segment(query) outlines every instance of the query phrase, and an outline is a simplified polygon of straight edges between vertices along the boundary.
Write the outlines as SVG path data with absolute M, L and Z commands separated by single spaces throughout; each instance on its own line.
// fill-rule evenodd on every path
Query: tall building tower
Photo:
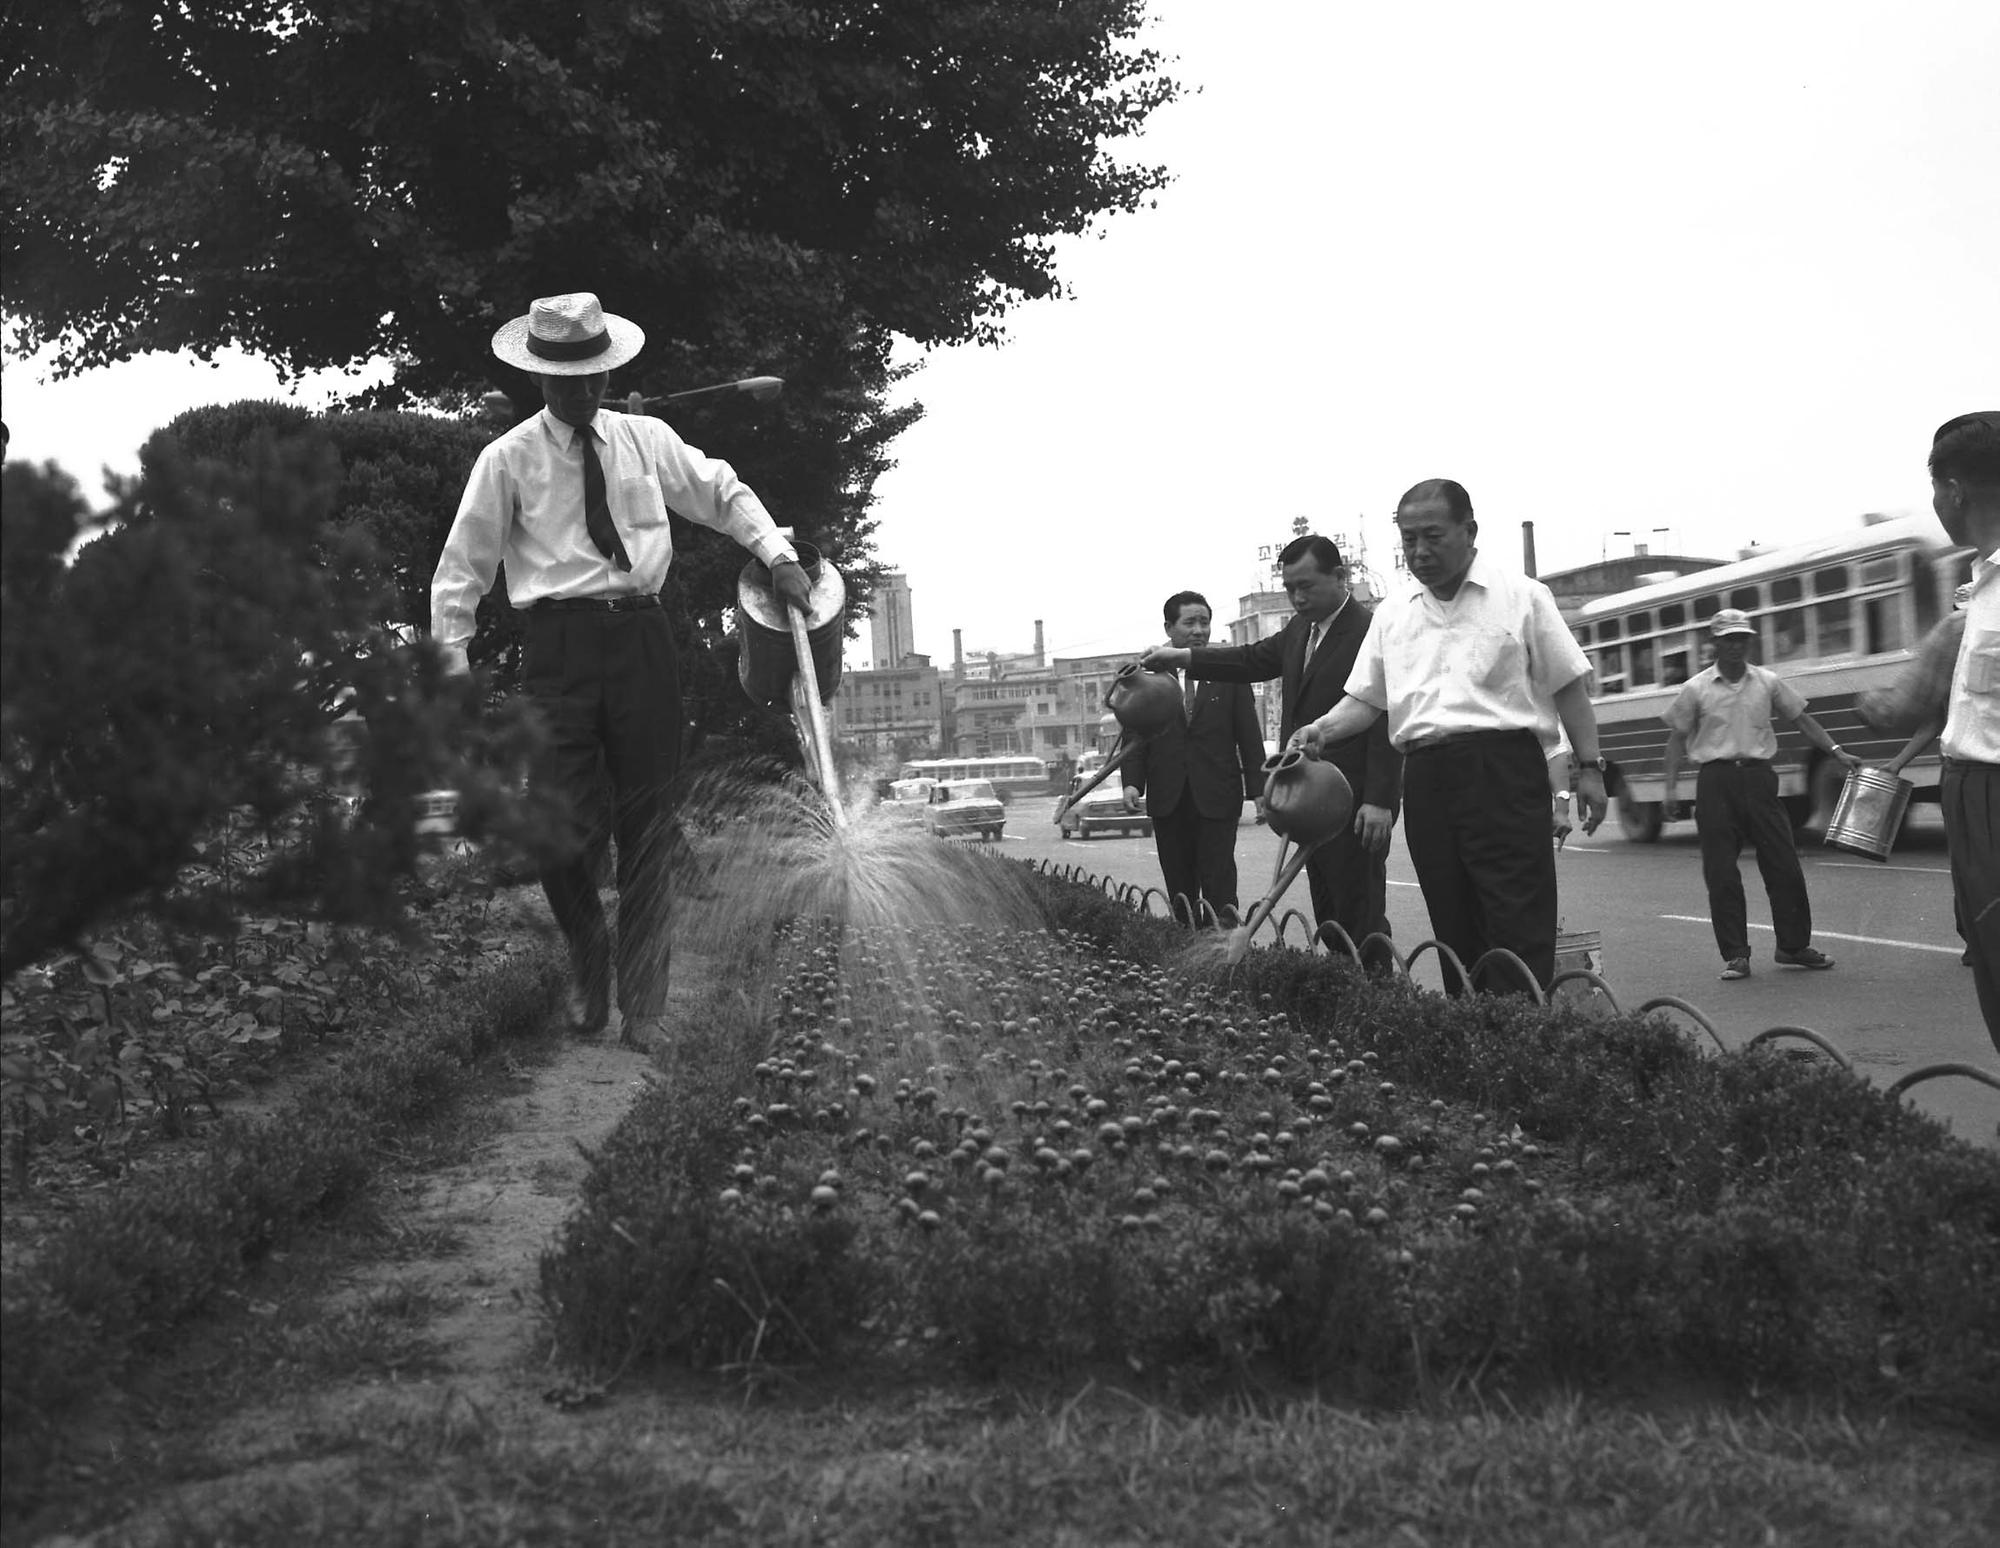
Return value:
M 874 669 L 892 669 L 901 665 L 905 656 L 914 652 L 911 591 L 906 575 L 901 572 L 885 572 L 870 604 L 871 663 Z

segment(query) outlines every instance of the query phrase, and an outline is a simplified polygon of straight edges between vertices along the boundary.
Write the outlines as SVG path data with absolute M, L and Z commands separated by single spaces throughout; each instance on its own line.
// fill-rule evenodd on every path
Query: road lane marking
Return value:
M 1880 945 L 1925 951 L 1957 956 L 1963 952 L 1964 946 L 1947 946 L 1835 932 L 1815 928 L 1813 936 L 1865 944 Z M 1669 914 L 1658 917 L 1667 920 L 1693 923 L 1712 926 L 1712 920 L 1706 917 Z M 1753 922 L 1747 927 L 1761 932 L 1774 933 L 1774 926 Z
M 1886 871 L 1947 876 L 1951 874 L 1948 868 L 1894 865 L 1880 862 L 1867 862 L 1823 861 L 1817 863 L 1822 868 L 1848 868 L 1869 871 Z

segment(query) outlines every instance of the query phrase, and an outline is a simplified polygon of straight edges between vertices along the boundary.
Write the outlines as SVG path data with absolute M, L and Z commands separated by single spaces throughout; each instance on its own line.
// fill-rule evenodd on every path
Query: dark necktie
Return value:
M 1192 677 L 1184 674 L 1183 683 L 1185 717 L 1191 722 L 1195 707 L 1198 684 Z
M 586 525 L 592 542 L 602 555 L 613 562 L 619 570 L 630 572 L 632 565 L 609 511 L 604 473 L 596 450 L 594 434 L 587 426 L 578 429 L 583 459 Z

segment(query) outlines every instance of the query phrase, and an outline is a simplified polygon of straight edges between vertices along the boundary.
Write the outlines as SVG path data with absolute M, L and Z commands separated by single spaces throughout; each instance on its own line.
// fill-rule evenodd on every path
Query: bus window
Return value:
M 1818 654 L 1828 657 L 1852 654 L 1854 649 L 1850 601 L 1841 600 L 1818 603 L 1814 609 L 1818 640 Z
M 1773 606 L 1798 602 L 1803 596 L 1803 582 L 1801 577 L 1794 575 L 1774 578 L 1770 586 L 1770 598 Z
M 1662 668 L 1661 683 L 1665 686 L 1677 686 L 1686 683 L 1690 675 L 1688 653 L 1684 648 L 1665 650 L 1662 655 Z
M 1573 634 L 1580 645 L 1588 647 L 1592 640 L 1592 626 L 1586 622 L 1580 622 L 1573 627 Z
M 1606 695 L 1621 693 L 1625 691 L 1622 647 L 1614 646 L 1596 651 L 1596 666 L 1599 692 Z
M 1807 654 L 1807 631 L 1806 610 L 1802 608 L 1791 608 L 1775 613 L 1772 618 L 1772 662 L 1779 663 L 1797 660 Z
M 1865 601 L 1866 628 L 1867 632 L 1866 649 L 1877 654 L 1901 651 L 1907 643 L 1904 634 L 1902 600 L 1900 593 L 1871 597 Z
M 1660 610 L 1660 623 L 1663 630 L 1673 630 L 1683 628 L 1687 622 L 1685 606 L 1677 603 L 1663 606 Z
M 1607 618 L 1600 621 L 1598 631 L 1600 640 L 1609 641 L 1618 639 L 1621 635 L 1621 621 L 1615 618 Z
M 1627 631 L 1629 636 L 1634 637 L 1652 633 L 1651 610 L 1643 610 L 1631 614 L 1627 622 Z
M 1761 605 L 1760 587 L 1754 585 L 1734 589 L 1730 594 L 1730 607 L 1753 613 L 1757 612 Z
M 1635 687 L 1653 686 L 1654 678 L 1653 667 L 1654 645 L 1651 640 L 1634 642 L 1630 647 L 1630 686 Z
M 1846 566 L 1836 566 L 1818 570 L 1814 576 L 1814 593 L 1819 596 L 1827 596 L 1840 594 L 1848 589 L 1848 572 Z
M 1694 599 L 1693 608 L 1695 620 L 1699 623 L 1704 623 L 1720 610 L 1722 606 L 1720 596 L 1711 594 Z

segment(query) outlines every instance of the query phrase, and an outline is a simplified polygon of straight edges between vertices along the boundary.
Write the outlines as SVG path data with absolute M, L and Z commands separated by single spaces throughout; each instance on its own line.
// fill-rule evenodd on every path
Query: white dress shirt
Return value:
M 1437 598 L 1426 585 L 1409 577 L 1377 610 L 1345 689 L 1349 695 L 1387 713 L 1390 740 L 1400 751 L 1434 736 L 1477 730 L 1528 730 L 1537 733 L 1546 751 L 1556 747 L 1560 735 L 1553 695 L 1588 672 L 1588 661 L 1560 615 L 1550 590 L 1539 581 L 1503 569 L 1477 552 L 1457 594 L 1449 602 Z
M 1976 560 L 1965 606 L 1966 624 L 1952 681 L 1947 722 L 1940 738 L 1941 751 L 1948 756 L 1975 762 L 2000 764 L 2000 554 Z
M 474 631 L 476 609 L 504 559 L 510 600 L 518 609 L 546 599 L 657 594 L 665 582 L 673 552 L 668 511 L 728 535 L 766 564 L 797 557 L 760 501 L 727 464 L 690 447 L 661 419 L 600 410 L 592 424 L 605 477 L 607 504 L 633 568 L 622 572 L 592 544 L 585 521 L 581 432 L 544 410 L 487 445 L 475 464 L 435 572 L 432 591 L 432 637 L 441 647 L 461 652 Z

